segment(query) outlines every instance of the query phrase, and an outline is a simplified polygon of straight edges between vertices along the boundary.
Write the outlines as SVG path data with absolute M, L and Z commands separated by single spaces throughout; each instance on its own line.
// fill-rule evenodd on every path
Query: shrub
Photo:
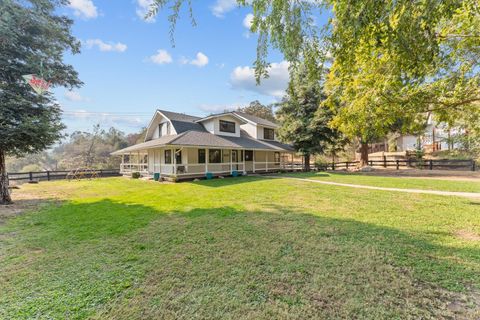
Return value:
M 132 172 L 131 177 L 134 179 L 139 179 L 141 176 L 140 172 Z

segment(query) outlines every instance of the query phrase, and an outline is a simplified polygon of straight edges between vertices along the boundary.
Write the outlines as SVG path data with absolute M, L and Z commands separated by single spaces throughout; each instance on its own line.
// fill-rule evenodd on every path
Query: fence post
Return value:
M 33 181 L 33 176 L 32 172 L 29 172 L 29 181 Z
M 476 161 L 474 160 L 472 160 L 472 171 L 476 171 Z
M 102 177 L 103 171 L 104 170 L 100 169 L 100 177 Z
M 410 167 L 411 167 L 411 159 L 409 158 L 407 158 L 407 168 Z
M 399 161 L 397 158 L 396 163 L 396 169 L 399 170 Z
M 370 167 L 373 167 L 373 161 L 371 160 L 368 162 L 370 163 Z
M 386 156 L 383 156 L 384 168 L 387 168 L 387 163 Z
M 433 170 L 433 160 L 429 160 L 429 169 L 432 170 Z
M 346 167 L 347 171 L 349 167 L 349 163 L 347 160 L 346 162 Z
M 50 181 L 50 172 L 51 171 L 47 170 L 47 181 Z

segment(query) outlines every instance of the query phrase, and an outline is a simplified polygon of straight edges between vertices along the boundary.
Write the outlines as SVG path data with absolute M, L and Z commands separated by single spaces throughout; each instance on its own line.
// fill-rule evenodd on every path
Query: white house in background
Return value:
M 436 123 L 432 115 L 430 115 L 427 120 L 427 125 L 425 130 L 422 135 L 417 136 L 411 135 L 403 135 L 397 138 L 396 143 L 397 147 L 397 151 L 411 151 L 421 149 L 427 152 L 445 150 L 449 150 L 449 138 L 458 135 L 465 135 L 465 130 L 458 128 L 450 128 L 444 123 Z M 452 147 L 455 149 L 461 146 L 455 143 Z
M 143 176 L 154 176 L 184 178 L 201 177 L 209 173 L 213 175 L 226 175 L 251 172 L 265 172 L 283 169 L 293 169 L 293 158 L 295 151 L 292 146 L 279 142 L 276 133 L 278 125 L 270 121 L 254 116 L 239 112 L 229 112 L 212 115 L 203 118 L 162 110 L 157 110 L 149 124 L 146 133 L 145 142 L 113 152 L 112 155 L 121 156 L 122 160 L 120 169 L 122 173 L 140 172 Z

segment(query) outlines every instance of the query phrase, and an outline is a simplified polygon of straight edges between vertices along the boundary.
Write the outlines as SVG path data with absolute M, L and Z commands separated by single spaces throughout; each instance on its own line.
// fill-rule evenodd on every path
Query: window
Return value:
M 182 162 L 182 154 L 181 150 L 176 150 L 175 154 L 176 164 L 181 164 Z
M 219 149 L 210 149 L 209 152 L 209 163 L 221 163 L 221 150 Z
M 165 160 L 165 164 L 171 164 L 172 162 L 172 155 L 171 150 L 165 150 L 164 152 Z
M 162 130 L 164 123 L 160 123 L 158 127 L 158 132 L 159 130 L 158 137 L 160 137 L 162 136 Z
M 280 154 L 279 152 L 275 152 L 274 155 L 274 161 L 276 165 L 279 165 L 280 163 Z
M 228 121 L 222 120 L 220 120 L 220 131 L 223 132 L 234 133 L 236 132 L 235 127 L 235 122 Z
M 251 150 L 245 150 L 245 161 L 253 161 L 253 151 Z
M 206 159 L 206 156 L 205 149 L 198 149 L 198 163 L 205 163 Z
M 266 128 L 264 128 L 264 139 L 270 140 L 274 140 L 274 129 Z

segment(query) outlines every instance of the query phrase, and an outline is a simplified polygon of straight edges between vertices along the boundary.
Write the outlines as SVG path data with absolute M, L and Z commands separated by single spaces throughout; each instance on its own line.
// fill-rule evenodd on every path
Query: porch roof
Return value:
M 190 130 L 177 135 L 164 136 L 159 138 L 135 145 L 113 152 L 112 155 L 118 155 L 165 146 L 187 146 L 198 147 L 221 148 L 243 149 L 256 150 L 265 150 L 291 152 L 295 151 L 291 145 L 285 144 L 277 141 L 257 140 L 244 135 L 240 137 L 221 136 L 212 134 L 212 133 L 193 130 Z

